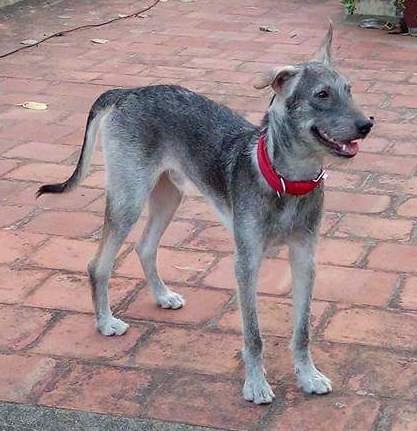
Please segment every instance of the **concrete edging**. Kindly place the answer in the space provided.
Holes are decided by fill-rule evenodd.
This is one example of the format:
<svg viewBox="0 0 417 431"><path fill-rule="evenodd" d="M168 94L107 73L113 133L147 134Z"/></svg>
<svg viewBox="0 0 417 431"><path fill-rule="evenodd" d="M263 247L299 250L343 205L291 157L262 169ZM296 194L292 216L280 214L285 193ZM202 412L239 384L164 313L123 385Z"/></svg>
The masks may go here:
<svg viewBox="0 0 417 431"><path fill-rule="evenodd" d="M9 6L16 3L23 1L21 0L0 0L0 8L7 6Z"/></svg>
<svg viewBox="0 0 417 431"><path fill-rule="evenodd" d="M226 431L221 429L158 421L144 419L101 414L33 405L26 405L4 402L0 402L0 429L6 431L69 431L83 431L87 430L92 431Z"/></svg>

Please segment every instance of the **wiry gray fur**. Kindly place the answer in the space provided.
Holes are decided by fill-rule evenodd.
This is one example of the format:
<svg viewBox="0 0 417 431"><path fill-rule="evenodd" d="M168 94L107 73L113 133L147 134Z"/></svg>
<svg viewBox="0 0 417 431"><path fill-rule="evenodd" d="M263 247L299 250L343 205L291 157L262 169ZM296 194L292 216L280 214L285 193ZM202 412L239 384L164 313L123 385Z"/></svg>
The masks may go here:
<svg viewBox="0 0 417 431"><path fill-rule="evenodd" d="M272 243L286 243L289 247L293 279L294 321L293 346L294 364L299 384L306 392L322 394L331 391L331 381L315 368L309 349L309 321L315 268L314 255L322 209L323 191L321 187L302 197L284 195L280 198L266 183L259 170L256 158L256 144L262 130L266 129L268 152L275 169L291 181L315 178L322 167L324 155L349 156L342 143L366 136L373 124L354 106L347 81L330 66L330 47L332 32L331 27L316 60L310 62L273 71L259 83L257 87L271 86L275 92L261 128L256 127L229 109L189 90L176 86L156 86L134 89L118 89L107 92L98 98L90 112L85 139L79 163L73 175L63 184L42 186L39 193L68 191L86 175L96 135L99 131L105 154L107 203L102 239L98 252L89 265L89 271L99 331L105 335L122 335L129 326L111 314L108 297L108 282L116 255L147 201L150 207L149 220L141 240L136 249L156 301L163 308L178 308L184 305L184 299L166 286L158 274L156 259L159 241L181 201L184 180L190 180L214 206L233 235L236 243L235 267L238 284L244 336L243 354L246 368L246 377L243 391L245 399L259 403L271 403L274 395L265 377L262 359L262 345L256 309L256 286L258 272L264 253Z"/></svg>

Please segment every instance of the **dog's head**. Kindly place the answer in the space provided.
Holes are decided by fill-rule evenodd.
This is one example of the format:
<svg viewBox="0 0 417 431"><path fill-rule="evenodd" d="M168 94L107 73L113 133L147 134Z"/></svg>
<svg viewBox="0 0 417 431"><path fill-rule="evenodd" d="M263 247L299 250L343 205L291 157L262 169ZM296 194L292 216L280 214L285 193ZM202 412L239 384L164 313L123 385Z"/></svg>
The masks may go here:
<svg viewBox="0 0 417 431"><path fill-rule="evenodd" d="M286 122L294 136L316 153L329 153L333 155L347 158L355 156L358 150L357 140L365 138L373 126L373 117L366 117L355 104L352 98L351 87L348 81L332 67L331 54L331 47L333 35L333 28L331 23L329 29L314 60L302 64L275 69L262 77L255 87L259 89L270 86L275 93L269 109L271 122L275 118Z"/></svg>

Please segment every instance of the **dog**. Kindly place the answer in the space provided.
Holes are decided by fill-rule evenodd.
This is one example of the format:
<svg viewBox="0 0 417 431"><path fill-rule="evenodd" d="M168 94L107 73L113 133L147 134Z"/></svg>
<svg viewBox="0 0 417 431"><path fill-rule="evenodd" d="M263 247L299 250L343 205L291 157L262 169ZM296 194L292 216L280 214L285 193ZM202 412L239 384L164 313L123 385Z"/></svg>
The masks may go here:
<svg viewBox="0 0 417 431"><path fill-rule="evenodd" d="M78 163L71 177L62 183L41 186L37 194L69 192L87 175L96 137L100 133L106 165L106 206L102 238L96 254L88 266L98 332L107 336L125 334L128 324L113 316L109 305L108 284L115 257L148 200L150 217L141 239L135 248L157 304L163 308L178 309L185 304L183 297L166 286L159 276L156 262L158 244L181 201L185 182L190 180L214 207L225 225L233 235L236 247L235 266L243 329L244 343L242 354L245 366L244 398L257 404L271 403L275 396L266 379L262 356L263 345L259 328L256 305L256 286L258 273L263 256L272 244L288 244L293 281L294 326L291 346L298 385L307 393L325 394L332 390L331 381L315 367L309 346L311 300L315 273L315 251L322 211L324 172L322 168L325 157L351 158L359 151L357 140L365 138L373 127L373 117L366 117L354 103L349 82L333 68L331 59L332 23L314 59L305 63L275 69L264 75L255 86L260 89L270 87L274 93L260 128L255 126L228 108L182 87L170 85L159 85L133 89L113 89L102 94L93 105L88 117L84 141Z"/></svg>

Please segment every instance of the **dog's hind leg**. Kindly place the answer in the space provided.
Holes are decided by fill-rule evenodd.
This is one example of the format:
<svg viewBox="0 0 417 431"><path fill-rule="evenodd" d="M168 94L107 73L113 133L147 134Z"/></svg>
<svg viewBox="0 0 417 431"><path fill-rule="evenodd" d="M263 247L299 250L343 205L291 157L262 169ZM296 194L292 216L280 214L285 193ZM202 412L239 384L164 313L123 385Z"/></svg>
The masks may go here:
<svg viewBox="0 0 417 431"><path fill-rule="evenodd" d="M307 393L326 394L332 390L331 381L315 367L309 348L310 335L310 323L311 303L315 274L314 254L315 250L315 240L311 235L300 239L293 240L289 243L290 259L293 281L294 332L293 330L292 348L294 360L294 366L299 386Z"/></svg>
<svg viewBox="0 0 417 431"><path fill-rule="evenodd" d="M151 194L149 200L149 218L141 239L135 246L145 274L157 304L164 308L179 309L186 303L182 296L170 290L160 278L157 267L157 249L161 238L172 218L182 199L182 193L174 184L170 179L167 173L163 173Z"/></svg>
<svg viewBox="0 0 417 431"><path fill-rule="evenodd" d="M155 161L147 159L136 149L132 150L132 140L127 133L123 135L119 133L118 117L114 116L104 121L102 135L102 140L106 162L106 208L101 243L95 256L89 264L88 270L96 316L97 329L104 335L122 335L128 328L128 324L113 316L109 305L108 284L113 267L115 258L131 229L138 219L149 195L159 175Z"/></svg>
<svg viewBox="0 0 417 431"><path fill-rule="evenodd" d="M96 316L96 321L97 329L104 335L122 335L128 328L128 324L119 319L113 317L109 304L108 289L108 283L113 267L115 258L132 227L136 222L142 209L147 196L144 190L133 192L126 186L117 190L117 192L108 191L106 199L105 221L103 226L102 239L96 255L89 264L88 270Z"/></svg>

